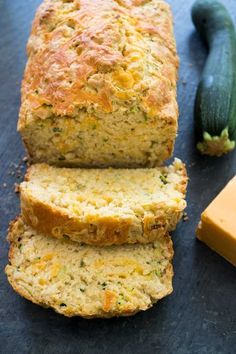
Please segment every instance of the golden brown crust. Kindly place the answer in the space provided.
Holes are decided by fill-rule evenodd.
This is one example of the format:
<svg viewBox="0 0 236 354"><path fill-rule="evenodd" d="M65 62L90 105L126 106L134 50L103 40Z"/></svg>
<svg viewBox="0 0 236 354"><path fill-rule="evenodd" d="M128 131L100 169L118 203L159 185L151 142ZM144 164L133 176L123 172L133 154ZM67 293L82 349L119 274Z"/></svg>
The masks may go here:
<svg viewBox="0 0 236 354"><path fill-rule="evenodd" d="M187 187L188 181L188 177L187 172L186 165L185 163L181 163L181 165L179 169L180 174L182 175L182 179L180 183L178 185L178 189L184 196L185 198L186 194Z"/></svg>
<svg viewBox="0 0 236 354"><path fill-rule="evenodd" d="M21 206L23 218L25 219L26 223L34 228L38 231L52 236L58 238L68 237L75 241L95 245L101 245L122 244L128 242L128 233L131 225L131 221L122 221L117 218L107 217L99 218L91 218L90 223L85 223L74 217L70 217L64 212L54 209L49 205L36 201L32 198L30 199L21 192ZM96 224L96 229L94 233L94 221Z"/></svg>
<svg viewBox="0 0 236 354"><path fill-rule="evenodd" d="M81 222L77 217L69 217L67 213L61 211L27 196L21 191L21 207L22 215L26 223L38 231L60 239L68 237L75 241L92 245L104 246L116 244L116 245L128 243L147 243L152 242L163 236L167 232L169 220L168 221L167 216L160 212L160 215L152 216L144 216L142 221L143 233L138 238L132 235L131 230L132 224L132 220L119 220L119 218L111 217L91 217L88 223ZM180 211L173 219L173 223L178 222L182 214ZM172 226L170 230L174 229Z"/></svg>
<svg viewBox="0 0 236 354"><path fill-rule="evenodd" d="M153 111L158 110L172 100L170 84L176 82L178 60L173 36L172 19L169 7L165 2L156 0L150 1L152 6L148 8L144 1L127 1L119 2L111 0L80 1L80 4L75 1L71 9L66 12L66 6L61 0L55 1L45 0L38 10L33 24L31 36L28 46L29 61L26 68L22 89L22 99L28 101L30 109L35 110L44 104L52 106L52 113L56 115L73 115L75 106L87 106L91 104L96 104L105 112L112 112L113 106L110 97L112 93L112 85L106 81L102 89L94 93L85 90L90 76L96 72L114 70L119 67L124 71L129 60L129 55L125 56L124 47L115 46L122 40L120 30L125 23L128 27L126 31L131 31L130 35L134 35L142 40L147 36L154 39L151 45L153 56L161 65L152 77L152 82L147 93L143 99L143 104ZM76 75L76 79L71 85L67 83L74 79L72 75ZM112 83L116 82L115 76ZM24 119L24 113L20 117ZM130 71L125 71L127 75Z"/></svg>
<svg viewBox="0 0 236 354"><path fill-rule="evenodd" d="M172 153L177 129L178 111L176 100L176 87L178 60L173 32L172 17L169 5L160 0L141 1L87 0L65 2L61 0L45 0L36 13L28 46L28 60L22 85L22 103L19 117L18 126L32 162L48 162L52 164L68 166L144 166L154 166L169 158ZM46 137L53 129L59 121L70 118L79 122L77 126L79 132L84 129L80 124L91 117L96 121L102 121L101 134L96 134L99 141L97 154L83 153L83 147L78 140L79 134L72 135L70 127L61 134L63 138L58 145L53 134ZM143 141L142 152L137 152L128 158L124 147L129 126L136 139L140 138L139 132L133 131L140 126L143 121L148 128L161 129L166 138L162 141L151 133L148 141ZM103 139L107 139L106 119L110 120L111 115L118 113L122 116L114 120L116 125L110 137L117 152L123 153L116 161L109 156L109 148L104 157ZM48 122L43 134L47 143L52 146L44 152L45 142L39 138L32 140L36 130L39 135L41 122ZM86 142L92 139L92 122L87 128ZM124 125L124 116L136 120L133 126ZM117 136L119 129L124 129L120 141ZM62 154L64 161L59 160ZM156 151L152 144L156 145Z"/></svg>
<svg viewBox="0 0 236 354"><path fill-rule="evenodd" d="M146 243L153 242L167 233L175 229L176 225L182 216L182 210L175 209L167 211L164 202L158 204L155 208L155 214L144 215L140 221L140 230L134 229L136 221L131 217L127 217L119 218L119 217L96 215L87 216L86 222L81 221L80 216L71 216L68 212L36 199L25 189L24 184L20 187L21 197L21 209L23 217L28 225L34 228L38 231L60 239L68 237L75 241L92 245L104 246L113 244L136 243ZM181 183L177 186L179 191L185 196L187 184L187 176L185 166L182 164L179 172L182 176ZM31 171L34 172L34 166L28 169L25 177L25 181L30 181Z"/></svg>

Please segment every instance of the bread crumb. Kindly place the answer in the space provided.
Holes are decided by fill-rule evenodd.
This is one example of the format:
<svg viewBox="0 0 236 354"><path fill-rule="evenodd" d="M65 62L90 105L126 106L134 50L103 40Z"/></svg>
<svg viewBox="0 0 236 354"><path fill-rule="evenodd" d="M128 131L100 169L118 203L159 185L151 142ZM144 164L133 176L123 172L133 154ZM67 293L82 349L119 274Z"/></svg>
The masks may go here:
<svg viewBox="0 0 236 354"><path fill-rule="evenodd" d="M186 212L185 213L184 211L183 216L182 218L184 222L188 221L189 219L189 218Z"/></svg>
<svg viewBox="0 0 236 354"><path fill-rule="evenodd" d="M20 191L20 187L18 183L15 183L14 185L14 189L15 193L19 193Z"/></svg>

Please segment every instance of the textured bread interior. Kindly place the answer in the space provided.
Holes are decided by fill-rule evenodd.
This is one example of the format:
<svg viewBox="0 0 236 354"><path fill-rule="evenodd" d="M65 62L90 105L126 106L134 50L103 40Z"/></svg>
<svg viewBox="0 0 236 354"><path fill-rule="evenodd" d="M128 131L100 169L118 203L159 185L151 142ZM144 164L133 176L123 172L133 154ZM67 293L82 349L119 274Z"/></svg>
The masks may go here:
<svg viewBox="0 0 236 354"><path fill-rule="evenodd" d="M22 130L24 141L30 152L30 158L32 162L45 162L59 166L102 167L112 166L115 167L132 167L147 166L151 167L160 164L171 156L173 149L176 132L177 127L165 120L147 122L143 113L137 114L119 111L117 114L107 114L99 118L95 113L92 118L86 114L81 114L74 118L51 117L42 121L37 119Z"/></svg>
<svg viewBox="0 0 236 354"><path fill-rule="evenodd" d="M64 234L75 240L92 244L103 244L149 242L174 229L186 205L185 196L187 180L184 164L176 158L174 163L168 167L145 169L78 169L58 168L43 164L35 164L28 170L26 181L21 184L21 199L22 211L28 223L42 232L46 232L58 237ZM72 220L76 222L70 227Z"/></svg>
<svg viewBox="0 0 236 354"><path fill-rule="evenodd" d="M78 315L86 317L107 317L125 315L129 315L148 308L156 301L172 292L172 268L171 261L173 254L171 238L167 235L157 242L146 245L133 245L102 247L82 246L77 243L67 240L58 240L38 233L28 226L27 227L20 218L11 226L8 237L10 242L9 263L5 269L10 283L18 293L37 304L52 308L63 315L70 316Z"/></svg>
<svg viewBox="0 0 236 354"><path fill-rule="evenodd" d="M118 166L123 167L152 166L160 164L171 156L177 129L178 110L176 100L176 85L178 61L173 33L171 9L165 2L157 0L146 1L84 0L79 1L45 0L37 11L28 45L28 61L22 86L22 103L18 127L33 162L46 162L52 164L74 166Z"/></svg>

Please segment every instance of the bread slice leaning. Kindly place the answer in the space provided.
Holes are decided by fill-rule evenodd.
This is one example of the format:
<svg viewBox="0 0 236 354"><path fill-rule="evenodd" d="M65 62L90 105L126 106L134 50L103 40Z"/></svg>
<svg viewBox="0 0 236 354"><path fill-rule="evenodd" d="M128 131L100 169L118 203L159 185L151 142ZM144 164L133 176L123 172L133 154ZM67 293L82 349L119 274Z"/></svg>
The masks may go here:
<svg viewBox="0 0 236 354"><path fill-rule="evenodd" d="M176 159L173 164L168 167L145 169L81 169L59 168L43 164L37 164L30 167L27 173L25 182L21 183L21 205L23 217L28 224L40 232L45 233L60 239L66 237L78 242L99 246L106 245L130 243L144 243L153 242L175 228L186 205L185 196L187 180L185 166L180 160Z"/></svg>
<svg viewBox="0 0 236 354"><path fill-rule="evenodd" d="M10 227L8 237L10 242L9 263L6 268L7 277L14 290L27 299L39 305L52 308L57 312L67 316L80 316L88 318L99 317L125 316L134 314L139 311L148 309L154 303L172 292L172 279L173 273L171 261L173 254L172 241L168 235L164 236L154 243L146 245L130 245L99 247L84 245L68 240L60 240L38 233L33 229L25 224L20 216Z"/></svg>

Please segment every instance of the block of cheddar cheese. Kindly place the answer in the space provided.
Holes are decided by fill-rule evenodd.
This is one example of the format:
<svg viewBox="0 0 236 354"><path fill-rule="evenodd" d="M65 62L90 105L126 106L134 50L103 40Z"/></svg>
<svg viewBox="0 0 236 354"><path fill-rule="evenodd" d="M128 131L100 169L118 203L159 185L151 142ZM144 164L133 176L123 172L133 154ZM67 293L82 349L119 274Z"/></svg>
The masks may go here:
<svg viewBox="0 0 236 354"><path fill-rule="evenodd" d="M201 215L201 220L198 226L197 231L197 238L209 246L210 248L218 253L235 266L236 266L236 175L226 186L212 202Z"/></svg>

